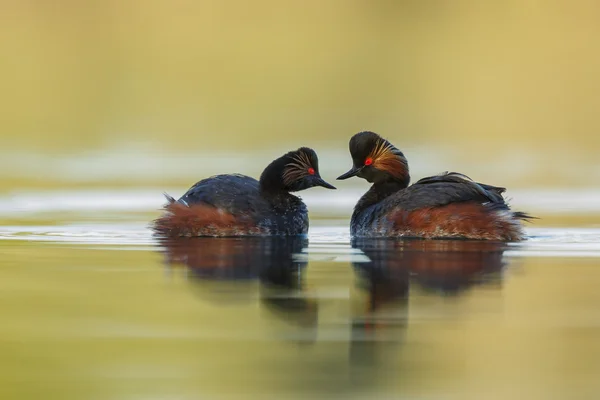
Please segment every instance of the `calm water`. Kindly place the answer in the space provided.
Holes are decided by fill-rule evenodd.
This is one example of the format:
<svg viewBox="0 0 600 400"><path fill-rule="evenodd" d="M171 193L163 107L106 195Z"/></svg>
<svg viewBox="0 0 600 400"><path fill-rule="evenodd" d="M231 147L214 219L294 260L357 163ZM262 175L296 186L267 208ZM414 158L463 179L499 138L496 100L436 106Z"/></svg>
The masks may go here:
<svg viewBox="0 0 600 400"><path fill-rule="evenodd" d="M531 225L529 242L511 245L454 241L350 241L346 219L314 219L307 240L257 239L192 239L158 243L146 228L162 200L155 196L147 202L115 194L110 202L71 193L67 196L28 197L0 198L0 254L0 355L0 399L157 399L286 398L481 399L596 399L600 393L600 289L600 229L590 224L559 227ZM320 209L335 208L337 200L330 198Z"/></svg>

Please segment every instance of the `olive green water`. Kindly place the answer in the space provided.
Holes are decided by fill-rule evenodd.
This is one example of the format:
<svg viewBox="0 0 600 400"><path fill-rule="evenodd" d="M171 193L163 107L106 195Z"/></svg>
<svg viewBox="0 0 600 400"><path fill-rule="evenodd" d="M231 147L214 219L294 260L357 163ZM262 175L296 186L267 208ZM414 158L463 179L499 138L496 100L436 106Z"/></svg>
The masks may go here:
<svg viewBox="0 0 600 400"><path fill-rule="evenodd" d="M531 241L509 247L456 242L350 245L345 220L314 219L308 243L299 243L283 248L246 241L232 242L212 240L178 246L154 242L145 228L147 217L121 213L120 222L93 220L31 221L27 224L4 224L0 237L0 313L0 397L8 399L91 399L288 398L501 399L510 398L549 399L595 399L600 392L599 329L598 325L600 230L587 227L530 228Z"/></svg>

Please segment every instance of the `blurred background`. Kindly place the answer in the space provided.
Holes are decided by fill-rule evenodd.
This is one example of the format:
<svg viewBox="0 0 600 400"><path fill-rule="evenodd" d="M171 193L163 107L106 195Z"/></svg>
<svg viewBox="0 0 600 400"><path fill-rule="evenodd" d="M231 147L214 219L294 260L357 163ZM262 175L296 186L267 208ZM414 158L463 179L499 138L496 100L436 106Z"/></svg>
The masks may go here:
<svg viewBox="0 0 600 400"><path fill-rule="evenodd" d="M386 137L407 154L414 180L429 174L456 169L478 180L515 189L589 190L600 181L599 143L600 109L600 3L589 1L390 1L338 0L294 2L268 1L101 1L1 1L0 6L0 44L5 55L0 61L1 105L0 192L28 189L145 187L184 190L197 180L216 173L237 172L258 176L266 164L283 152L307 144L320 154L322 175L330 181L349 168L348 138L360 130L373 130ZM350 180L337 185L366 188L364 181Z"/></svg>

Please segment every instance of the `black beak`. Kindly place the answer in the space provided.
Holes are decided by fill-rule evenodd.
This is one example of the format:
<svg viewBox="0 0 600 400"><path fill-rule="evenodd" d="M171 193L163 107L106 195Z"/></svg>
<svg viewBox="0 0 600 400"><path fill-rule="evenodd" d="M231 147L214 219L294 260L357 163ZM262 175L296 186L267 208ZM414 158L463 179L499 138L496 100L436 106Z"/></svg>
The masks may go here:
<svg viewBox="0 0 600 400"><path fill-rule="evenodd" d="M355 176L360 172L362 168L357 168L353 166L349 171L343 174L336 179L339 180L344 180Z"/></svg>
<svg viewBox="0 0 600 400"><path fill-rule="evenodd" d="M314 184L317 186L319 186L330 189L335 189L337 188L333 186L325 181L321 178L320 177L316 177L314 180Z"/></svg>

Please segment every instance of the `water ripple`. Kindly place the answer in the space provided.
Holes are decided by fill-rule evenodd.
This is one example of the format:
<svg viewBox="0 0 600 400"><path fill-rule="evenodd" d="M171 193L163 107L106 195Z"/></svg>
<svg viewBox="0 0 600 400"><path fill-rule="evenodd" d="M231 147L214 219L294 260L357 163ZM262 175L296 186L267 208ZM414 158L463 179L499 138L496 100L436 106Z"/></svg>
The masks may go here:
<svg viewBox="0 0 600 400"><path fill-rule="evenodd" d="M0 227L0 240L8 240L50 242L67 244L112 245L112 248L138 250L140 246L146 247L157 244L146 222L130 222L126 223L99 223L48 225L12 225ZM511 244L507 255L516 256L526 255L540 257L600 257L600 229L584 228L528 228L529 240L524 242ZM320 221L312 225L309 234L310 247L301 255L312 260L325 259L338 262L359 261L357 257L359 251L350 247L350 238L348 228L344 226L320 225L327 222Z"/></svg>

